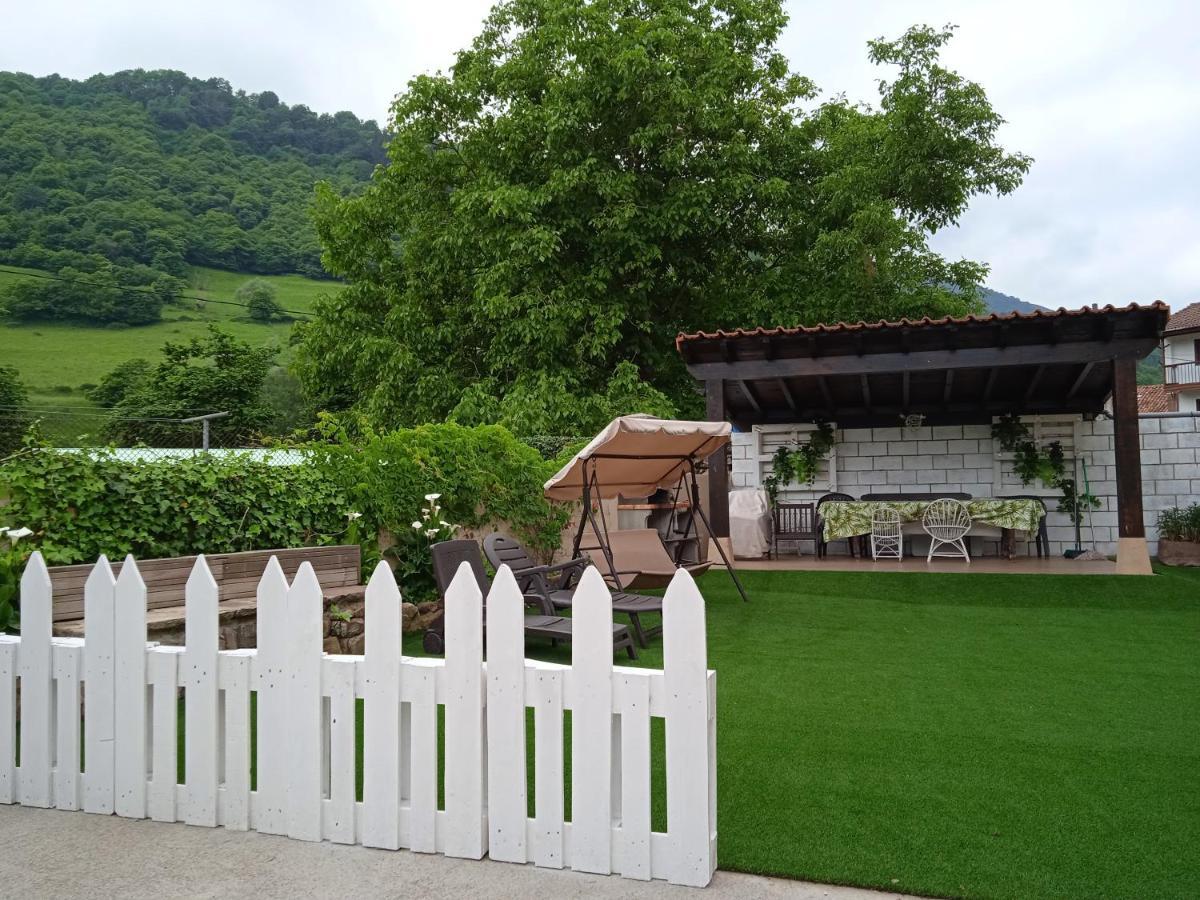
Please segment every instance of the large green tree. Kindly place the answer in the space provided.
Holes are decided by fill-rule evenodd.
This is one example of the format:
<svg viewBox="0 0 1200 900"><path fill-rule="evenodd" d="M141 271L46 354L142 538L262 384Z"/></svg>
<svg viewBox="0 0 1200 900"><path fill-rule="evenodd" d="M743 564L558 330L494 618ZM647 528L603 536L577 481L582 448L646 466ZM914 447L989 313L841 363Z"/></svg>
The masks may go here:
<svg viewBox="0 0 1200 900"><path fill-rule="evenodd" d="M197 425L179 425L178 420L208 413L227 412L227 417L211 421L212 446L246 446L255 440L272 415L262 399L263 385L277 352L271 347L255 347L211 326L207 336L177 343L167 342L162 349L162 360L149 369L132 363L117 368L100 387L119 396L113 407L114 414L106 428L106 436L115 443L130 445L140 442L159 447L192 446L199 433Z"/></svg>
<svg viewBox="0 0 1200 900"><path fill-rule="evenodd" d="M449 74L415 78L396 102L389 163L361 196L342 198L332 189L319 190L317 221L326 267L349 283L304 331L298 366L311 394L326 407L355 406L383 425L442 419L506 422L524 431L587 430L609 414L635 409L696 411L695 392L672 347L678 330L961 313L973 309L985 266L969 261L948 262L928 248L930 234L957 220L974 194L1011 192L1020 182L1030 160L996 145L999 118L981 87L940 66L937 55L951 31L914 28L897 40L871 42L869 56L890 71L876 108L855 105L840 96L822 100L812 82L793 73L775 45L786 19L778 0L506 0L495 6L471 47L460 53Z"/></svg>

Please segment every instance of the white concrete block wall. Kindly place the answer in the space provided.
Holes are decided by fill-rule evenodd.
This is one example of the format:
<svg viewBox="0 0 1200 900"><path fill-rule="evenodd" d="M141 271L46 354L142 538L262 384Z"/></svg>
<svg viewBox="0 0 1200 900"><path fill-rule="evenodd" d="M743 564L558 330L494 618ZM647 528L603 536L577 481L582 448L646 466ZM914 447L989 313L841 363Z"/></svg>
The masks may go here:
<svg viewBox="0 0 1200 900"><path fill-rule="evenodd" d="M1068 515L1057 511L1058 493L1037 486L1023 487L1011 476L1011 463L997 459L989 425L900 428L836 429L836 490L856 496L873 492L928 493L967 493L977 498L1003 494L1036 494L1046 497L1051 551L1055 556L1075 544L1074 528ZM1144 515L1152 555L1157 545L1156 519L1162 509L1200 502L1200 414L1152 414L1140 418ZM1078 422L1075 427L1075 454L1086 462L1091 492L1098 497L1102 506L1083 521L1082 543L1108 553L1115 552L1117 535L1116 484L1113 448L1113 422L1108 419ZM731 487L756 487L770 470L769 455L758 453L758 435L752 431L733 434ZM831 488L826 484L784 490L783 499L799 502L817 499ZM997 488L997 472L1003 483Z"/></svg>

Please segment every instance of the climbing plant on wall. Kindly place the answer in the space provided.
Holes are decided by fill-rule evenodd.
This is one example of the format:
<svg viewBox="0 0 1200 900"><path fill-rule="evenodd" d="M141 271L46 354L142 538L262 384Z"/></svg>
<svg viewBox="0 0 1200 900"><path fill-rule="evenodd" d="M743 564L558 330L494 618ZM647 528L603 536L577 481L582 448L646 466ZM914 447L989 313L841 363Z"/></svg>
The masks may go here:
<svg viewBox="0 0 1200 900"><path fill-rule="evenodd" d="M806 443L796 442L792 445L783 445L777 449L772 459L772 473L763 479L763 485L773 504L781 487L790 483L811 484L815 478L821 461L827 458L834 445L833 427L827 423L818 423L815 431L811 432Z"/></svg>
<svg viewBox="0 0 1200 900"><path fill-rule="evenodd" d="M1028 426L1015 415L1002 416L992 427L992 436L1004 451L1013 454L1013 470L1025 486L1038 482L1061 492L1058 511L1067 513L1077 526L1084 510L1100 508L1100 500L1087 490L1080 492L1075 478L1067 472L1065 456L1061 441L1052 441L1042 448L1031 438Z"/></svg>

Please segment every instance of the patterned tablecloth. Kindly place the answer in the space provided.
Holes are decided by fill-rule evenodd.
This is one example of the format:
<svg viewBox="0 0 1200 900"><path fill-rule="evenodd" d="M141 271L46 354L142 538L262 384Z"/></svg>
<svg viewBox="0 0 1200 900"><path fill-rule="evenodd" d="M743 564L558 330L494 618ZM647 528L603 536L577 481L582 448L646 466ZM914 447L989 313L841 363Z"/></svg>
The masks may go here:
<svg viewBox="0 0 1200 900"><path fill-rule="evenodd" d="M871 533L872 512L882 506L898 510L902 522L919 521L931 501L917 501L828 501L820 506L825 541L832 541ZM973 521L1017 531L1036 532L1044 512L1040 502L1028 499L1008 500L981 498L964 502Z"/></svg>

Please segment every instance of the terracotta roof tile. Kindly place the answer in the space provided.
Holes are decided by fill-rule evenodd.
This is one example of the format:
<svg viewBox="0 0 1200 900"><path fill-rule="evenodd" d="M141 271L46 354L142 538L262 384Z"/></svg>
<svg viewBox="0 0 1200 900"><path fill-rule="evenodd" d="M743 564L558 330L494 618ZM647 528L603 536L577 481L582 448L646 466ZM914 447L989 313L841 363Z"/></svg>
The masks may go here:
<svg viewBox="0 0 1200 900"><path fill-rule="evenodd" d="M1116 307L1109 305L1102 307L1085 307L1078 309L1038 310L1031 312L994 313L983 316L948 317L933 319L927 317L917 320L901 319L897 321L889 321L824 324L808 326L744 329L729 331L720 330L712 332L680 333L676 339L676 347L693 340L764 336L779 336L820 333L824 334L865 330L876 330L895 327L915 327L919 328L957 324L1000 322L1005 321L1049 319L1103 314L1120 311L1170 311L1168 307L1159 300L1149 305L1144 306L1132 303L1125 307Z"/></svg>
<svg viewBox="0 0 1200 900"><path fill-rule="evenodd" d="M1167 391L1163 384L1152 384L1150 385L1138 385L1137 389L1138 409L1139 413L1148 413L1171 412L1176 411L1177 405L1177 395Z"/></svg>
<svg viewBox="0 0 1200 900"><path fill-rule="evenodd" d="M1165 335L1178 331L1190 331L1200 329L1200 302L1195 302L1181 309L1170 317L1164 330Z"/></svg>

